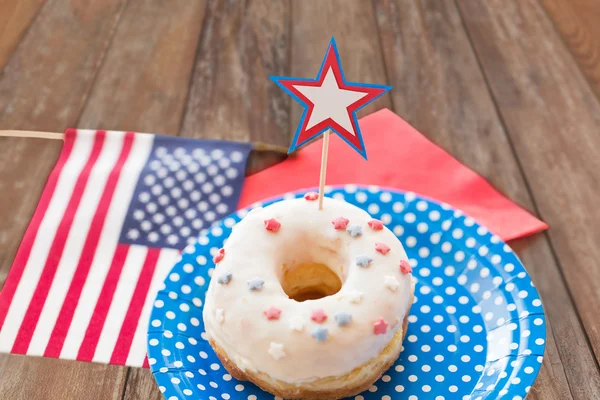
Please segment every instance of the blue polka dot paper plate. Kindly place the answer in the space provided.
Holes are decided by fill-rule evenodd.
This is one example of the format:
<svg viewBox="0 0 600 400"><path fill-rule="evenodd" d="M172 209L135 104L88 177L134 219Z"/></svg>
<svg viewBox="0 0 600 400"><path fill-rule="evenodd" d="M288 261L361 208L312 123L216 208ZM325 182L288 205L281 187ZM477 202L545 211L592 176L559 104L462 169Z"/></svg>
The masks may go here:
<svg viewBox="0 0 600 400"><path fill-rule="evenodd" d="M497 237L458 210L421 197L413 193L348 185L327 189L327 196L344 200L363 208L386 224L401 240L409 257L417 283L404 348L397 362L369 390L353 398L365 400L400 399L510 399L517 400L525 398L540 369L545 347L545 316L539 296L529 276L513 251ZM152 371L162 393L167 400L190 399L272 399L273 395L268 394L249 382L239 382L232 378L222 366L206 339L202 317L203 300L213 269L212 257L230 234L231 229L249 210L241 210L220 222L184 250L180 261L173 267L155 301L148 330L148 356ZM304 191L254 205L263 206L283 199L303 196Z"/></svg>

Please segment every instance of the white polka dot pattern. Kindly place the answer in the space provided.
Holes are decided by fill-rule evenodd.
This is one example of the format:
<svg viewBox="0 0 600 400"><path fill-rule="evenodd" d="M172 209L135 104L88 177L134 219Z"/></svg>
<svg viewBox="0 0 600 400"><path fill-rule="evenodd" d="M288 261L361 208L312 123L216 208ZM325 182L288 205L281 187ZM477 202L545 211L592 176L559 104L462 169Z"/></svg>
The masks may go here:
<svg viewBox="0 0 600 400"><path fill-rule="evenodd" d="M328 196L348 201L370 211L374 217L382 220L403 242L418 281L403 352L394 366L368 390L352 399L366 400L402 398L415 399L477 399L492 398L523 399L533 384L541 365L545 346L545 318L542 304L531 280L513 251L485 228L451 207L423 199L413 193L405 193L348 185L343 188L327 188ZM202 318L203 300L213 268L211 253L220 248L233 227L248 211L242 210L225 219L187 248L165 281L164 290L160 291L154 304L148 335L149 364L165 399L256 399L273 398L252 384L234 380L221 365L206 339ZM284 198L295 197L288 193Z"/></svg>

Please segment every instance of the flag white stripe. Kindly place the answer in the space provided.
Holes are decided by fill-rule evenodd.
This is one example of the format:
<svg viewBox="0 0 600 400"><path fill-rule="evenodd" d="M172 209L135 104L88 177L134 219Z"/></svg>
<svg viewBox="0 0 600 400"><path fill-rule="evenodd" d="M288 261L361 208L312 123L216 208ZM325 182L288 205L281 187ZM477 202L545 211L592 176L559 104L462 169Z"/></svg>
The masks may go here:
<svg viewBox="0 0 600 400"><path fill-rule="evenodd" d="M127 360L126 365L142 367L146 354L146 343L149 318L153 303L161 284L179 256L179 251L174 249L162 249L160 253L145 302L138 323Z"/></svg>
<svg viewBox="0 0 600 400"><path fill-rule="evenodd" d="M56 273L32 337L27 353L29 355L43 355L63 304L81 255L83 247L88 236L92 220L95 214L107 180L110 173L117 161L123 144L124 132L114 132L106 136L98 159L90 171L88 181L83 193L79 206L75 213L70 231L65 244L63 254L57 267ZM39 240L46 240L44 237Z"/></svg>
<svg viewBox="0 0 600 400"><path fill-rule="evenodd" d="M58 179L54 193L41 223L22 276L12 300L12 305L20 305L10 307L5 320L3 328L0 332L0 351L7 352L11 350L36 287L46 261L51 244L62 218L72 192L79 175L87 161L94 143L94 139L90 132L84 132L83 135L78 135L74 140L73 148Z"/></svg>
<svg viewBox="0 0 600 400"><path fill-rule="evenodd" d="M116 343L130 303L140 275L148 250L145 246L132 245L129 249L120 278L117 285L111 305L109 309L99 341L92 361L104 363L109 362Z"/></svg>
<svg viewBox="0 0 600 400"><path fill-rule="evenodd" d="M81 293L80 300L74 313L73 320L66 337L61 354L61 358L76 359L78 353L94 311L97 302L112 261L116 249L120 234L135 188L133 183L137 182L152 149L153 143L153 136L136 134L130 154L123 167L108 211L106 221L102 231L91 268ZM121 303L121 299L115 296L112 300Z"/></svg>

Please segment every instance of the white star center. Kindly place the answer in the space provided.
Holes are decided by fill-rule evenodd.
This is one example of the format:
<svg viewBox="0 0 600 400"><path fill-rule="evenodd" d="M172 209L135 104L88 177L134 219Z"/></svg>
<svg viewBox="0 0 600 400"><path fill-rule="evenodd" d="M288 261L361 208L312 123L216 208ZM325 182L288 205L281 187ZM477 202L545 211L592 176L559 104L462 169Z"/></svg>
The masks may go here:
<svg viewBox="0 0 600 400"><path fill-rule="evenodd" d="M307 130L311 128L329 117L353 135L356 136L347 108L367 95L367 93L356 91L340 89L331 68L329 68L326 73L325 79L320 87L304 86L293 86L314 104L312 113L306 127Z"/></svg>

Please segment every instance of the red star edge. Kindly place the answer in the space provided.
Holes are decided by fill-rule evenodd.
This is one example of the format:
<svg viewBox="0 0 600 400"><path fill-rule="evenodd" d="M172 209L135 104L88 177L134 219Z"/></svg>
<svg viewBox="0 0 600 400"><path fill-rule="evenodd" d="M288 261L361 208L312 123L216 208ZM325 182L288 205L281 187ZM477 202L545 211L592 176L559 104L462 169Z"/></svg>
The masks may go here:
<svg viewBox="0 0 600 400"><path fill-rule="evenodd" d="M344 140L367 160L366 151L356 116L356 112L391 89L391 86L350 82L345 80L335 39L332 37L326 54L316 79L281 77L274 76L270 77L276 84L289 94L305 108L288 153L290 153L311 140L317 137L329 128ZM347 107L347 112L352 125L352 130L346 129L332 118L326 118L308 128L306 128L316 105L299 91L296 87L322 87L326 76L331 68L339 89L364 93L365 95Z"/></svg>

